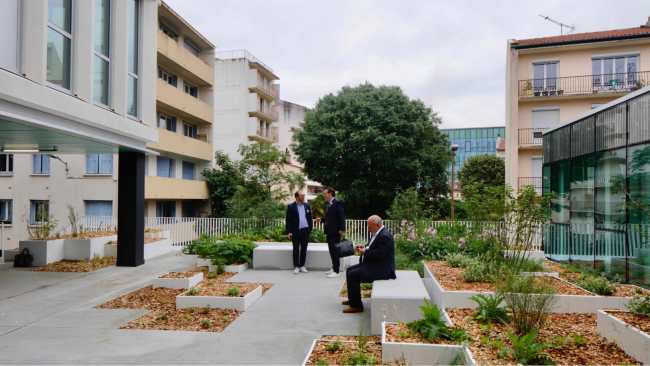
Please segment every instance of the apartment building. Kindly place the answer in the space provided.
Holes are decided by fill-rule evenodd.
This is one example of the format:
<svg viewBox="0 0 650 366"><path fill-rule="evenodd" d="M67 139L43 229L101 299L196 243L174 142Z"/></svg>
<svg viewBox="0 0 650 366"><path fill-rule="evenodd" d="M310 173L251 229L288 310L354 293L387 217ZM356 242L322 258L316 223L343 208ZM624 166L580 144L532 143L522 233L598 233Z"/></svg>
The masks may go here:
<svg viewBox="0 0 650 366"><path fill-rule="evenodd" d="M631 28L508 41L507 51L506 98L506 183L516 190L525 185L531 185L538 189L542 189L542 169L543 163L542 136L545 131L561 126L580 115L640 88L650 83L650 19L647 24Z"/></svg>
<svg viewBox="0 0 650 366"><path fill-rule="evenodd" d="M146 215L152 217L196 217L209 213L207 185L200 174L204 169L210 167L213 161L214 85L214 74L215 46L165 3L161 1L158 13L157 54L158 59L156 106L159 139L156 143L148 144L149 148L159 153L159 156L149 156L146 165L145 193L146 205Z"/></svg>
<svg viewBox="0 0 650 366"><path fill-rule="evenodd" d="M143 263L144 227L144 163L147 144L157 140L154 87L156 58L155 51L158 2L154 0L92 1L50 0L3 0L0 16L0 143L0 219L6 248L16 247L18 240L27 238L27 225L37 225L51 214L59 223L57 230L65 227L69 205L78 208L80 214L117 215L120 223L118 235L121 244L118 253L118 265L138 265Z"/></svg>
<svg viewBox="0 0 650 366"><path fill-rule="evenodd" d="M278 141L278 129L277 125L278 115L275 105L279 98L279 86L276 82L279 78L270 67L266 65L249 52L245 50L217 51L215 67L215 82L218 86L214 93L214 112L215 126L213 130L213 147L228 154L233 159L239 159L240 155L237 150L240 144L247 144L253 141L267 141L273 143Z"/></svg>

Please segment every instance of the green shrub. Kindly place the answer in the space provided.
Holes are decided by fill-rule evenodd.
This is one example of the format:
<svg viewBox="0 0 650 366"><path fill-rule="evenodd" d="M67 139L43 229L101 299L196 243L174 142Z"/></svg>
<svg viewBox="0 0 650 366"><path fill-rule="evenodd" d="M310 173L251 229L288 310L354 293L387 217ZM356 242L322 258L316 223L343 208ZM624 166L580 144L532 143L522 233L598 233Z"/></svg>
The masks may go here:
<svg viewBox="0 0 650 366"><path fill-rule="evenodd" d="M455 327L451 327L446 324L443 318L442 312L437 305L425 300L425 304L420 307L423 317L422 319L408 323L407 325L410 330L421 335L421 336L429 341L434 341L438 339L444 339L457 342L461 342L469 338L463 329Z"/></svg>
<svg viewBox="0 0 650 366"><path fill-rule="evenodd" d="M540 343L536 342L538 334L536 330L532 330L521 336L511 333L508 336L511 342L511 357L523 365L532 365L553 364L549 356L545 351L549 346L545 343Z"/></svg>
<svg viewBox="0 0 650 366"><path fill-rule="evenodd" d="M249 263L251 262L253 253L255 246L253 242L246 240L232 239L230 240L226 240L218 244L213 247L209 257L215 265L227 265Z"/></svg>
<svg viewBox="0 0 650 366"><path fill-rule="evenodd" d="M546 283L532 276L523 276L509 275L499 281L497 288L497 293L502 295L507 306L511 314L512 324L517 334L522 335L527 334L533 330L540 329L544 324L547 318L551 304L552 306L554 290Z"/></svg>
<svg viewBox="0 0 650 366"><path fill-rule="evenodd" d="M194 255L198 254L197 252L197 248L199 244L199 241L196 240L185 246L182 250L183 253L189 255Z"/></svg>
<svg viewBox="0 0 650 366"><path fill-rule="evenodd" d="M517 265L519 266L519 270L522 272L544 272L545 270L544 266L543 266L542 262L529 259L525 258L527 259L521 259L517 261ZM508 259L504 262L508 265Z"/></svg>
<svg viewBox="0 0 650 366"><path fill-rule="evenodd" d="M465 282L492 282L493 280L492 273L489 264L475 260L470 262L464 270L462 275Z"/></svg>
<svg viewBox="0 0 650 366"><path fill-rule="evenodd" d="M289 241L288 237L284 230L284 226L269 226L262 229L261 233L263 240L267 241L278 242L284 242Z"/></svg>
<svg viewBox="0 0 650 366"><path fill-rule="evenodd" d="M471 263L475 261L473 258L463 254L459 253L454 253L446 256L446 261L449 266L455 268L464 268L471 264Z"/></svg>
<svg viewBox="0 0 650 366"><path fill-rule="evenodd" d="M471 237L466 240L466 244L463 251L468 255L474 257L484 257L492 259L501 259L503 256L503 247L499 241L494 237L481 238L475 237Z"/></svg>
<svg viewBox="0 0 650 366"><path fill-rule="evenodd" d="M227 295L231 297L235 297L240 296L240 288L235 286L228 288L227 293Z"/></svg>
<svg viewBox="0 0 650 366"><path fill-rule="evenodd" d="M185 295L188 296L194 296L198 295L199 291L198 288L192 287L187 291Z"/></svg>
<svg viewBox="0 0 650 366"><path fill-rule="evenodd" d="M635 295L629 302L627 306L628 310L633 313L641 315L650 316L650 295L645 296L639 295Z"/></svg>
<svg viewBox="0 0 650 366"><path fill-rule="evenodd" d="M326 242L326 236L323 230L316 228L314 229L313 229L310 236L311 236L310 240L311 242L322 243Z"/></svg>
<svg viewBox="0 0 650 366"><path fill-rule="evenodd" d="M217 278L218 274L218 272L217 271L207 272L207 277L208 279L212 279Z"/></svg>
<svg viewBox="0 0 650 366"><path fill-rule="evenodd" d="M343 346L341 341L336 341L328 343L325 347L326 351L333 353L337 352L342 349Z"/></svg>
<svg viewBox="0 0 650 366"><path fill-rule="evenodd" d="M583 288L593 293L603 296L611 296L616 290L616 286L610 282L607 278L601 276L585 275L583 273L577 281L577 284Z"/></svg>
<svg viewBox="0 0 650 366"><path fill-rule="evenodd" d="M354 366L359 366L376 365L377 361L374 356L368 353L364 352L357 351L351 355L344 361L344 365L349 366L347 365Z"/></svg>
<svg viewBox="0 0 650 366"><path fill-rule="evenodd" d="M322 359L317 359L315 365L318 366L329 366L329 364L326 360Z"/></svg>
<svg viewBox="0 0 650 366"><path fill-rule="evenodd" d="M202 319L200 323L200 324L203 329L207 329L212 327L213 325L213 321L209 319Z"/></svg>
<svg viewBox="0 0 650 366"><path fill-rule="evenodd" d="M474 313L473 318L477 321L483 323L499 323L506 324L509 320L509 316L506 309L501 306L504 300L503 295L499 294L492 295L478 294L471 297L470 299L477 303L477 307Z"/></svg>

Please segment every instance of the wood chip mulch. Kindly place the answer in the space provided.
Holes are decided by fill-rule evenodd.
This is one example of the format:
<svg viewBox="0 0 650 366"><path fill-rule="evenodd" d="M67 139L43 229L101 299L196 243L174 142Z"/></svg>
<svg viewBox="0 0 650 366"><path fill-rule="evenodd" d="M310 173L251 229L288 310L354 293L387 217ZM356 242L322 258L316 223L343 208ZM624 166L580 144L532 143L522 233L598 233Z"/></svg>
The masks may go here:
<svg viewBox="0 0 650 366"><path fill-rule="evenodd" d="M609 342L597 333L596 316L593 314L559 314L551 313L544 327L539 332L538 341L552 344L546 351L554 363L560 365L587 365L640 364L624 353L616 344ZM447 311L454 325L464 328L472 338L469 344L473 355L480 365L517 365L516 360L499 358L497 349L494 345L495 340L499 340L506 345L511 345L507 335L511 330L508 325L497 325L483 326L472 319L473 310L465 309L451 309Z"/></svg>
<svg viewBox="0 0 650 366"><path fill-rule="evenodd" d="M116 231L93 231L91 232L84 232L76 236L71 235L73 234L62 235L58 238L65 239L85 239L101 237L112 236L117 234Z"/></svg>
<svg viewBox="0 0 650 366"><path fill-rule="evenodd" d="M348 358L358 352L358 337L354 336L323 336L316 344L306 365L314 366L319 362L324 362L329 365L345 365ZM366 346L366 352L374 356L376 363L373 365L382 365L381 344L380 336L370 336ZM326 347L336 341L340 342L342 346L340 350L333 352L328 351Z"/></svg>
<svg viewBox="0 0 650 366"><path fill-rule="evenodd" d="M621 311L607 311L607 313L616 317L628 324L644 332L650 336L650 316Z"/></svg>
<svg viewBox="0 0 650 366"><path fill-rule="evenodd" d="M613 296L626 297L634 297L635 295L639 295L650 296L650 291L637 286L624 284L616 284L616 290Z"/></svg>
<svg viewBox="0 0 650 366"><path fill-rule="evenodd" d="M209 279L205 278L199 285L195 287L199 292L195 296L228 296L228 290L232 288L239 288L239 297L243 297L254 290L261 285L254 283L240 283L224 282L218 278L213 279Z"/></svg>
<svg viewBox="0 0 650 366"><path fill-rule="evenodd" d="M164 279L173 279L186 278L190 278L200 271L186 271L184 272L170 272L159 277L159 278Z"/></svg>
<svg viewBox="0 0 650 366"><path fill-rule="evenodd" d="M439 344L457 344L457 343L444 339L438 339L432 342L424 338L419 334L411 331L406 324L402 323L395 323L391 324L386 324L386 341L390 342L409 343Z"/></svg>
<svg viewBox="0 0 650 366"><path fill-rule="evenodd" d="M372 284L361 284L361 294L362 298L371 298L372 290ZM342 287L340 291L339 296L343 298L347 298L348 294L347 289L347 284L345 280ZM369 286L366 285L371 285Z"/></svg>
<svg viewBox="0 0 650 366"><path fill-rule="evenodd" d="M464 268L455 268L448 266L446 262L442 261L430 261L426 263L428 268L443 288L448 291L469 291L492 292L496 290L494 283L482 282L471 282L473 283L464 282L463 272Z"/></svg>
<svg viewBox="0 0 650 366"><path fill-rule="evenodd" d="M42 267L37 267L33 269L33 271L40 272L75 272L79 273L84 272L91 272L107 267L116 265L116 257L102 257L100 258L94 258L90 260L82 261L65 260L54 262Z"/></svg>
<svg viewBox="0 0 650 366"><path fill-rule="evenodd" d="M163 240L163 238L144 238L144 244L151 244ZM118 245L120 244L116 241L112 241L107 244Z"/></svg>
<svg viewBox="0 0 650 366"><path fill-rule="evenodd" d="M545 260L544 265L545 267L554 272L558 272L561 278L572 283L577 283L580 278L582 274L581 273L572 271L555 262L549 260ZM650 295L650 291L637 286L625 284L615 284L616 290L611 296L622 297L633 297L638 294L646 295Z"/></svg>

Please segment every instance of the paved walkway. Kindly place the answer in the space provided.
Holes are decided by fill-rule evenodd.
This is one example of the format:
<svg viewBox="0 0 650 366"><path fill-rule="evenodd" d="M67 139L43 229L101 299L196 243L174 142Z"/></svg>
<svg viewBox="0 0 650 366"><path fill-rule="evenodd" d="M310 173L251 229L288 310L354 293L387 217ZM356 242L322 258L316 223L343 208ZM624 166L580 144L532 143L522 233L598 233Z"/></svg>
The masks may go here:
<svg viewBox="0 0 650 366"><path fill-rule="evenodd" d="M343 279L326 279L322 271L296 275L288 271L247 271L234 277L233 281L274 283L274 287L234 322L222 333L184 332L137 330L119 330L119 326L142 315L144 310L117 310L95 309L94 306L122 294L144 286L157 274L185 268L191 265L191 259L181 255L171 255L153 260L138 268L109 268L88 274L41 273L21 270L0 270L0 363L101 364L301 364L313 339L328 334L355 335L362 331L369 332L369 314L343 315L338 296Z"/></svg>

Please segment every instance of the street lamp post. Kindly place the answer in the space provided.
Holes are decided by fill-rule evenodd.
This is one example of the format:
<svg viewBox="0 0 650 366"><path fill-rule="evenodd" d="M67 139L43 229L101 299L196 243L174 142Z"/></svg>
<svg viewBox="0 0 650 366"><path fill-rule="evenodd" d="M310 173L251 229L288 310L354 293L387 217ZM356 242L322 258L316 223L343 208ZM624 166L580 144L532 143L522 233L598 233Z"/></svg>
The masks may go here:
<svg viewBox="0 0 650 366"><path fill-rule="evenodd" d="M452 144L451 147L452 160L451 165L451 190L450 188L451 194L451 221L454 222L455 220L455 199L454 195L455 181L455 162L456 152L458 149L458 145L456 144Z"/></svg>

